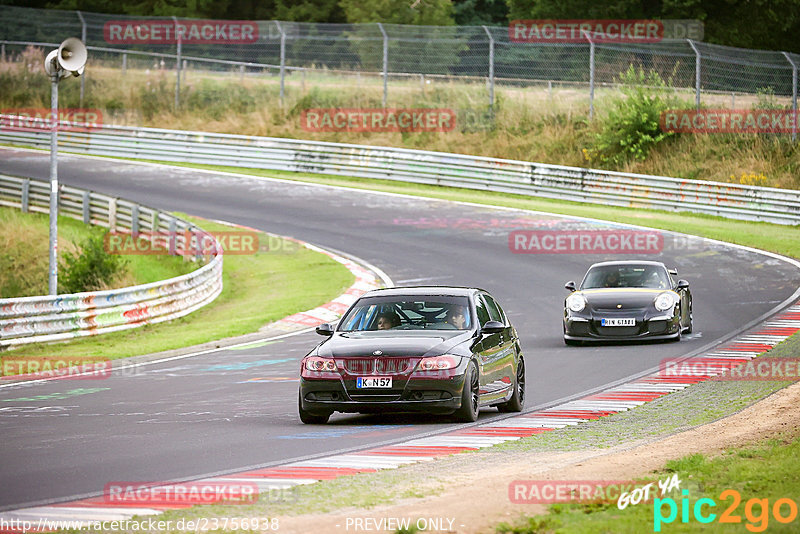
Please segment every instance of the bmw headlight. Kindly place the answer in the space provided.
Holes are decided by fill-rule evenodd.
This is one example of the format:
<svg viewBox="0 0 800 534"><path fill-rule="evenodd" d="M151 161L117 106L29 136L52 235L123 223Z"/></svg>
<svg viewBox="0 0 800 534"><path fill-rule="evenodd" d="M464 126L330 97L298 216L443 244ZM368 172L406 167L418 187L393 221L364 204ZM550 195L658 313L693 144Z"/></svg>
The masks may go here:
<svg viewBox="0 0 800 534"><path fill-rule="evenodd" d="M566 305L568 309L574 312L579 312L583 310L586 306L587 301L582 295L578 294L573 294L566 298Z"/></svg>
<svg viewBox="0 0 800 534"><path fill-rule="evenodd" d="M672 293L666 292L658 295L655 299L654 304L655 308L659 311L666 311L674 306L676 302L674 297Z"/></svg>

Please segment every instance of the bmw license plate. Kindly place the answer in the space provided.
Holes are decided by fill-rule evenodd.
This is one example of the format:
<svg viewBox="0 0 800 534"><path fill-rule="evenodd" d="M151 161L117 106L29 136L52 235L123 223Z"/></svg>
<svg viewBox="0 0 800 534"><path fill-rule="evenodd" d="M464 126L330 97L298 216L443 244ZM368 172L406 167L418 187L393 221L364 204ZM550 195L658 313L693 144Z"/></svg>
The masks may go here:
<svg viewBox="0 0 800 534"><path fill-rule="evenodd" d="M392 377L358 377L356 386L358 389L367 388L392 388Z"/></svg>
<svg viewBox="0 0 800 534"><path fill-rule="evenodd" d="M601 318L601 326L606 327L613 327L617 326L624 327L636 326L636 322L635 318Z"/></svg>

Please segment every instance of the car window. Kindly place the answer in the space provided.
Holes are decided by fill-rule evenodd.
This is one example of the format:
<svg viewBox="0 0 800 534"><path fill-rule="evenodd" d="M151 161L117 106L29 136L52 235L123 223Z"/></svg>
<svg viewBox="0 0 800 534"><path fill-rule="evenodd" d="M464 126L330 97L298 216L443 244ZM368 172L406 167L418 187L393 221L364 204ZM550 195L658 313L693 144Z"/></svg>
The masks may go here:
<svg viewBox="0 0 800 534"><path fill-rule="evenodd" d="M487 295L482 295L487 305L487 309L491 320L497 321L505 324L505 321L502 312L497 304L491 296Z"/></svg>
<svg viewBox="0 0 800 534"><path fill-rule="evenodd" d="M486 322L490 320L489 312L488 313L486 304L482 298L478 296L475 301L477 317L480 326L484 326Z"/></svg>
<svg viewBox="0 0 800 534"><path fill-rule="evenodd" d="M656 265L634 264L600 266L592 268L588 271L580 289L613 288L634 288L667 289L672 287L671 280L665 268Z"/></svg>
<svg viewBox="0 0 800 534"><path fill-rule="evenodd" d="M473 322L467 297L399 295L401 296L382 296L362 298L352 307L341 321L339 331L416 330L423 329L446 330L469 330Z"/></svg>

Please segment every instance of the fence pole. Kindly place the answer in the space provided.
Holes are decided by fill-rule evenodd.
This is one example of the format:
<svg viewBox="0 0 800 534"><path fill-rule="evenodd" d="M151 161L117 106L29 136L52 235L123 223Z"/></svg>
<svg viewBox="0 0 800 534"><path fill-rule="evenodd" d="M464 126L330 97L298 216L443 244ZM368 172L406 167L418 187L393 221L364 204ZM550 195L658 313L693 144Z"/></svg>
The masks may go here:
<svg viewBox="0 0 800 534"><path fill-rule="evenodd" d="M176 254L177 237L176 234L176 221L174 217L170 219L169 226L169 237L168 252L171 256Z"/></svg>
<svg viewBox="0 0 800 534"><path fill-rule="evenodd" d="M81 11L76 11L77 15L79 18L82 26L81 33L81 40L85 46L86 45L87 35L87 28L86 23ZM84 71L80 77L80 88L79 103L79 107L83 108L85 86L86 74L85 68Z"/></svg>
<svg viewBox="0 0 800 534"><path fill-rule="evenodd" d="M383 36L383 70L382 68L383 76L383 108L387 108L388 90L388 80L387 82L388 74L388 38L387 34L384 29L382 23L377 23L378 26Z"/></svg>
<svg viewBox="0 0 800 534"><path fill-rule="evenodd" d="M91 222L91 192L87 190L82 193L82 219L85 224L89 225Z"/></svg>
<svg viewBox="0 0 800 534"><path fill-rule="evenodd" d="M181 63L182 43L182 36L179 27L178 21L176 17L172 16L175 26L175 33L177 38L176 51L176 82L175 87L174 108L176 112L179 108L180 96Z"/></svg>
<svg viewBox="0 0 800 534"><path fill-rule="evenodd" d="M134 239L138 238L140 222L139 205L135 203L131 208L131 233Z"/></svg>
<svg viewBox="0 0 800 534"><path fill-rule="evenodd" d="M22 184L21 199L21 211L24 213L28 213L29 209L30 191L30 179L24 179Z"/></svg>
<svg viewBox="0 0 800 534"><path fill-rule="evenodd" d="M126 74L127 70L127 53L123 53L122 56L122 74L123 78Z"/></svg>
<svg viewBox="0 0 800 534"><path fill-rule="evenodd" d="M277 26L280 33L280 104L282 108L284 104L285 92L285 33L279 21L275 21Z"/></svg>
<svg viewBox="0 0 800 534"><path fill-rule="evenodd" d="M3 62L7 61L6 60L6 45L7 44L3 43L0 46L0 60Z"/></svg>
<svg viewBox="0 0 800 534"><path fill-rule="evenodd" d="M701 56L700 52L691 39L687 39L687 41L695 53L696 57L695 73L696 81L695 79L696 103L696 110L699 111L700 107L701 74Z"/></svg>
<svg viewBox="0 0 800 534"><path fill-rule="evenodd" d="M797 65L786 52L782 52L785 57L792 67L792 105L793 113L792 142L797 141L797 108L798 86L798 69Z"/></svg>
<svg viewBox="0 0 800 534"><path fill-rule="evenodd" d="M589 43L589 92L590 90L589 99L590 99L589 106L589 120L593 120L594 106L595 76L595 45L588 32L584 31L584 35Z"/></svg>
<svg viewBox="0 0 800 534"><path fill-rule="evenodd" d="M495 42L492 35L488 28L484 25L482 26L486 33L489 38L489 98L490 110L493 110L494 98L494 56Z"/></svg>

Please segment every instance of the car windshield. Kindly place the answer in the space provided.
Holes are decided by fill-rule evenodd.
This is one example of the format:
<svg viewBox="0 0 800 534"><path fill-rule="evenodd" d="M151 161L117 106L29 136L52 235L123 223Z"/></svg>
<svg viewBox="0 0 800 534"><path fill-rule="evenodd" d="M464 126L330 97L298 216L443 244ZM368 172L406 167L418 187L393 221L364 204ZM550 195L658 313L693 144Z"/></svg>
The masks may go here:
<svg viewBox="0 0 800 534"><path fill-rule="evenodd" d="M368 297L360 299L341 321L339 330L350 332L354 331L403 330L469 330L473 322L468 297L432 296L399 296L386 296Z"/></svg>
<svg viewBox="0 0 800 534"><path fill-rule="evenodd" d="M635 288L668 289L672 286L668 273L663 267L655 265L627 264L625 265L610 265L594 267L589 270L582 284L580 289L613 288Z"/></svg>

